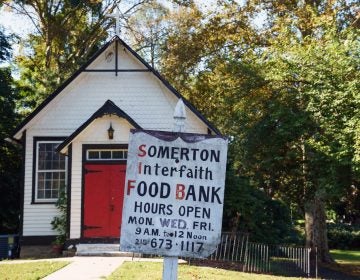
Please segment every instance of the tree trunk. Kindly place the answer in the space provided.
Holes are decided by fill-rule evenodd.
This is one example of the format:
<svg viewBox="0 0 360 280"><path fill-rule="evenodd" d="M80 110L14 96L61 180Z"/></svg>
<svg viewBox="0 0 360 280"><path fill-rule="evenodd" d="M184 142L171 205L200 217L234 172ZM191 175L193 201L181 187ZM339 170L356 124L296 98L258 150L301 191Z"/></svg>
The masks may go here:
<svg viewBox="0 0 360 280"><path fill-rule="evenodd" d="M311 247L312 262L315 262L315 254L317 250L317 257L320 262L330 263L334 261L331 256L329 252L327 234L326 221L325 208L324 204L323 199L320 194L316 194L313 200L306 203L305 208L305 220L306 242L306 246Z"/></svg>

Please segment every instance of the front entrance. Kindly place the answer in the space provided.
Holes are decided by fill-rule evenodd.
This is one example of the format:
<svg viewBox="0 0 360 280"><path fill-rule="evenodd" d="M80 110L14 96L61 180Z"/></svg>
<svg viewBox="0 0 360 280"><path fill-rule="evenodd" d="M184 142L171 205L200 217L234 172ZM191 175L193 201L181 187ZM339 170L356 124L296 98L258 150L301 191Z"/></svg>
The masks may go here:
<svg viewBox="0 0 360 280"><path fill-rule="evenodd" d="M84 188L83 223L82 234L83 238L120 238L120 230L122 213L124 188L126 168L126 164L110 163L86 163L84 166Z"/></svg>

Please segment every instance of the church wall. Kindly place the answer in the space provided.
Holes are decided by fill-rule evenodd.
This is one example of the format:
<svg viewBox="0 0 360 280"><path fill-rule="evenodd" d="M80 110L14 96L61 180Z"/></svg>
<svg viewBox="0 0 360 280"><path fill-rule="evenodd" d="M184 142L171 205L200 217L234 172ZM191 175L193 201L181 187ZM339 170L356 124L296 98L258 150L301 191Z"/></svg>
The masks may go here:
<svg viewBox="0 0 360 280"><path fill-rule="evenodd" d="M173 114L178 98L151 72L119 72L117 76L112 72L82 72L59 94L25 125L27 132L26 146L23 230L23 236L44 236L57 234L51 229L50 223L54 216L58 214L54 204L32 204L33 157L33 137L68 137L86 121L109 99L132 118L135 122L145 129L172 131L174 125ZM95 122L77 138L72 147L72 162L71 225L70 234L71 238L80 238L81 214L82 154L82 144L110 143L106 136L106 130L108 126L108 122L104 118ZM207 126L190 109L186 108L187 118L185 124L185 132L202 133L207 133ZM145 69L145 67L119 45L119 54L118 69ZM115 139L111 142L127 143L129 126L127 122L114 120L113 126L115 130ZM91 64L87 69L112 69L115 57L106 59L109 50L113 50L111 46ZM117 135L117 131L123 131L124 133Z"/></svg>

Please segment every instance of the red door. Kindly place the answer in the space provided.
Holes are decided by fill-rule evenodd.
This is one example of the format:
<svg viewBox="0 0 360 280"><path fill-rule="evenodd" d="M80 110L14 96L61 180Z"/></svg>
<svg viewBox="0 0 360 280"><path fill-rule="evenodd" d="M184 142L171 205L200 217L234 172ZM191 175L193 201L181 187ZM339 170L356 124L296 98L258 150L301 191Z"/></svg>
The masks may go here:
<svg viewBox="0 0 360 280"><path fill-rule="evenodd" d="M85 167L84 209L83 232L83 237L88 238L119 238L122 213L123 199L126 168L126 164L111 164L107 165L103 164L86 164Z"/></svg>

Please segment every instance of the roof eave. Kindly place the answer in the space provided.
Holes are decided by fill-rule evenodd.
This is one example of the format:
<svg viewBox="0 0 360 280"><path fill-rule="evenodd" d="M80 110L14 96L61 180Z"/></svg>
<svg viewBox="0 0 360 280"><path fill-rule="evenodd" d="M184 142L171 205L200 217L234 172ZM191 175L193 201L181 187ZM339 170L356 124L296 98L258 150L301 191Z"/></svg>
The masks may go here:
<svg viewBox="0 0 360 280"><path fill-rule="evenodd" d="M116 40L120 41L128 51L132 54L146 67L178 98L183 100L185 104L198 118L204 122L209 129L218 135L222 135L220 131L212 124L193 106L191 102L181 95L165 78L161 76L159 72L150 65L142 58L128 45L121 39L117 36L115 36L102 46L94 55L60 86L51 94L31 113L16 127L11 137L15 139L21 139L22 131L27 128L27 126L32 119L42 110L75 79L96 59L98 58L100 54L104 52L107 47Z"/></svg>
<svg viewBox="0 0 360 280"><path fill-rule="evenodd" d="M122 118L128 121L134 128L141 129L141 126L134 121L129 115L114 104L111 100L107 100L102 107L101 107L87 120L77 129L66 139L58 146L56 150L62 154L66 154L68 146L84 131L87 127L97 119L102 117L105 115L116 115L120 118Z"/></svg>
<svg viewBox="0 0 360 280"><path fill-rule="evenodd" d="M42 110L60 93L74 80L96 59L97 59L102 52L116 39L116 36L115 36L101 47L88 61L84 64L72 75L63 83L52 93L38 106L17 126L12 134L12 138L19 139L21 136L23 130L26 129L26 125Z"/></svg>

